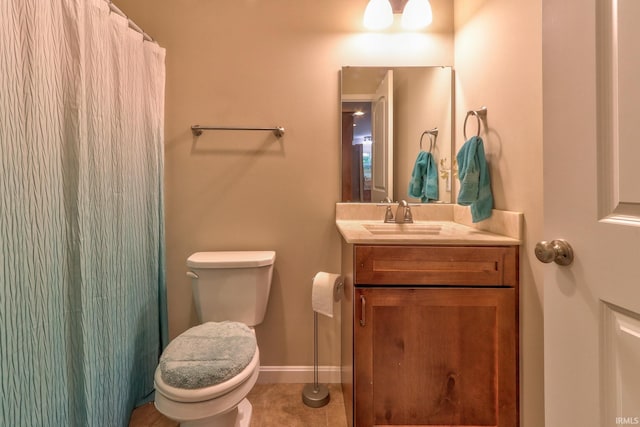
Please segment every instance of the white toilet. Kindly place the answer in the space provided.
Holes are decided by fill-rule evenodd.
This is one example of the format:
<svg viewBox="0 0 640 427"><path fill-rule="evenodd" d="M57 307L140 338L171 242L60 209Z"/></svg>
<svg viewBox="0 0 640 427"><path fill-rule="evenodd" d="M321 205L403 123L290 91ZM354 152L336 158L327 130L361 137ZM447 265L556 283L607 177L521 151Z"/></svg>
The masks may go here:
<svg viewBox="0 0 640 427"><path fill-rule="evenodd" d="M275 258L275 251L242 251L238 252L201 252L192 254L187 261L198 318L203 323L190 329L174 339L164 351L154 377L156 391L155 407L166 416L181 423L182 427L209 426L248 427L251 419L252 408L246 396L253 387L259 374L259 352L252 327L263 322L268 300Z"/></svg>

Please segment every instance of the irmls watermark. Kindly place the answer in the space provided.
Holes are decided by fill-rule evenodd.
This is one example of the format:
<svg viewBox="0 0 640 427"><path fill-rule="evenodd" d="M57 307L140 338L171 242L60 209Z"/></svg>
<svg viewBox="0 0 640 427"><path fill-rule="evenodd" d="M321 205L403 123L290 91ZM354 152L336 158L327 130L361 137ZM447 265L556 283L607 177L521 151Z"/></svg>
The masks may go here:
<svg viewBox="0 0 640 427"><path fill-rule="evenodd" d="M616 417L615 419L616 425L640 425L640 417Z"/></svg>

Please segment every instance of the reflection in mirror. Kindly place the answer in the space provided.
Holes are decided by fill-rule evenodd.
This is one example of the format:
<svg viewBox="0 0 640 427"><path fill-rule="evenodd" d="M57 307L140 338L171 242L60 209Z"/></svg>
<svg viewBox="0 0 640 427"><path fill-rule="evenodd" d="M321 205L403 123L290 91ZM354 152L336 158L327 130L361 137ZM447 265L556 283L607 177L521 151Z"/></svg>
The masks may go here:
<svg viewBox="0 0 640 427"><path fill-rule="evenodd" d="M413 203L428 201L451 202L453 178L451 171L452 149L452 67L342 67L342 202L379 202L386 199L395 200L404 199ZM416 161L420 156L422 165L427 157L426 152L431 154L436 171L429 167L428 173L413 181L413 192L409 195L409 188ZM422 189L431 196L437 192L436 200L419 196ZM416 183L428 183L427 187L415 188Z"/></svg>

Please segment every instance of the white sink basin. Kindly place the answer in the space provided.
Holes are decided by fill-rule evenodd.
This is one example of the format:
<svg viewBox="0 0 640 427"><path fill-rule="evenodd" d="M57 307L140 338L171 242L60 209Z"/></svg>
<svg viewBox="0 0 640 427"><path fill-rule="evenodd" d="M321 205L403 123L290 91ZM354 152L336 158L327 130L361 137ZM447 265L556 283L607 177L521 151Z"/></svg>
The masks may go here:
<svg viewBox="0 0 640 427"><path fill-rule="evenodd" d="M408 234L415 235L438 235L441 231L441 225L414 224L414 223L405 224L387 223L381 223L379 224L363 224L363 227L372 234L377 235L404 235Z"/></svg>

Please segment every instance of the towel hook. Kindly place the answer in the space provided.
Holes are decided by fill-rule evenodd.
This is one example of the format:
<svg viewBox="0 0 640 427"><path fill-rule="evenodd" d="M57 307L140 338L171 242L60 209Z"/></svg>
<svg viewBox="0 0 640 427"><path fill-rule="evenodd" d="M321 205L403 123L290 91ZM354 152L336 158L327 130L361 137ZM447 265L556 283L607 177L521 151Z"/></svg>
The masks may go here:
<svg viewBox="0 0 640 427"><path fill-rule="evenodd" d="M431 153L436 144L438 133L438 129L437 127L430 130L424 131L421 136L419 145L420 147L421 152L422 150L422 142L424 135L429 135L430 145L429 149L429 153Z"/></svg>
<svg viewBox="0 0 640 427"><path fill-rule="evenodd" d="M475 115L477 122L477 129L476 136L480 136L481 125L481 121L485 121L487 114L487 107L483 106L478 110L469 110L466 115L463 126L463 133L465 141L467 140L466 131L467 121L470 115Z"/></svg>

